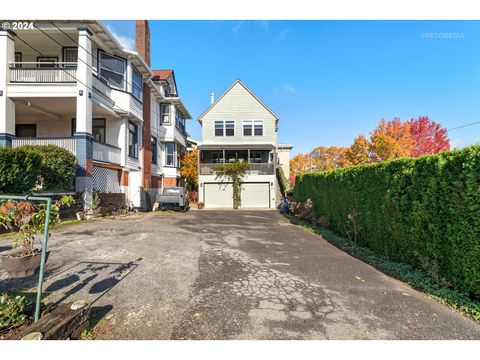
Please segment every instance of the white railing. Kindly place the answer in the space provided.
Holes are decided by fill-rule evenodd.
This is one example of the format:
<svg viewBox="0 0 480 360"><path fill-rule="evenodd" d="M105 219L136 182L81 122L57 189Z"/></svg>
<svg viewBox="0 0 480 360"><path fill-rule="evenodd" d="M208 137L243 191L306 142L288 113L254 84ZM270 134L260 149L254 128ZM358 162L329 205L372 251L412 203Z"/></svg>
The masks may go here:
<svg viewBox="0 0 480 360"><path fill-rule="evenodd" d="M50 63L44 62L10 62L10 82L15 83L76 83L77 69L76 67L77 63L73 62L54 62Z"/></svg>
<svg viewBox="0 0 480 360"><path fill-rule="evenodd" d="M75 139L71 137L63 137L41 138L33 138L28 137L24 138L12 138L12 147L14 148L26 145L53 145L64 148L74 154L76 153L75 146Z"/></svg>
<svg viewBox="0 0 480 360"><path fill-rule="evenodd" d="M249 163L249 166L247 172L248 175L274 175L274 163ZM200 175L214 175L216 167L222 163L200 163Z"/></svg>
<svg viewBox="0 0 480 360"><path fill-rule="evenodd" d="M98 161L121 165L121 149L117 147L107 144L97 142L93 141L93 159Z"/></svg>

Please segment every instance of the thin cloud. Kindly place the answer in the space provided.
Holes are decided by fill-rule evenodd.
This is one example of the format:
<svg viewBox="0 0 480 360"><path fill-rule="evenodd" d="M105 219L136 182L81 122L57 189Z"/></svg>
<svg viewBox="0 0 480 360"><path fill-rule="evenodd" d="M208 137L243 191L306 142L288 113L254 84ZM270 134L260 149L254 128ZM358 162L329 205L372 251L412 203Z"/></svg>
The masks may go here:
<svg viewBox="0 0 480 360"><path fill-rule="evenodd" d="M236 25L232 27L232 31L235 36L241 29L244 22L243 19L242 21L238 21Z"/></svg>
<svg viewBox="0 0 480 360"><path fill-rule="evenodd" d="M296 92L297 91L295 87L290 84L286 83L284 84L283 84L281 88L282 88L283 92L287 93L288 94L292 94Z"/></svg>
<svg viewBox="0 0 480 360"><path fill-rule="evenodd" d="M131 50L135 50L135 39L132 37L124 36L119 34L111 25L107 25L108 30L112 33L112 34L125 49Z"/></svg>
<svg viewBox="0 0 480 360"><path fill-rule="evenodd" d="M284 40L288 35L290 31L288 28L286 28L282 30L277 34L277 39L280 41Z"/></svg>
<svg viewBox="0 0 480 360"><path fill-rule="evenodd" d="M269 31L269 21L267 20L263 20L259 21L255 21L255 26L257 27L258 33L265 34L267 34Z"/></svg>

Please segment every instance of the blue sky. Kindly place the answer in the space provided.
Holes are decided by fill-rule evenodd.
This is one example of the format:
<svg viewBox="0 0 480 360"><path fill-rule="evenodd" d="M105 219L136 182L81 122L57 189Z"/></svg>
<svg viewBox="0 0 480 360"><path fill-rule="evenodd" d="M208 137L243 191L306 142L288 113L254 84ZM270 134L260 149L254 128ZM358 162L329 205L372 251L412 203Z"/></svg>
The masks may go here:
<svg viewBox="0 0 480 360"><path fill-rule="evenodd" d="M181 98L194 118L186 127L193 138L200 139L201 133L197 118L209 104L211 91L219 96L238 77L265 102L280 118L279 142L295 144L294 153L307 151L319 145L333 145L348 146L358 134L368 134L382 118L399 117L403 120L426 115L449 129L480 120L480 21L167 21L150 21L152 56L152 69L174 69ZM448 132L453 146L461 147L480 142L480 124ZM126 46L134 47L134 21L104 21Z"/></svg>

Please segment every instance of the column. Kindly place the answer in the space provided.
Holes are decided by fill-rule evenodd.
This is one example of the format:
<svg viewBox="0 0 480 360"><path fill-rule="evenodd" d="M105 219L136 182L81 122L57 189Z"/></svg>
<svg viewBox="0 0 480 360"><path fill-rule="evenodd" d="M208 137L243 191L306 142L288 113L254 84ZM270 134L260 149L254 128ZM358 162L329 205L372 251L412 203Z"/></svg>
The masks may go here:
<svg viewBox="0 0 480 360"><path fill-rule="evenodd" d="M7 85L10 81L10 67L9 62L13 62L15 58L14 54L15 50L14 43L14 35L13 31L0 29L0 147L11 147L12 139L15 135L15 104L7 95Z"/></svg>
<svg viewBox="0 0 480 360"><path fill-rule="evenodd" d="M91 51L92 33L88 28L78 28L79 33L78 38L79 45L78 50L77 75L77 90L76 113L76 130L74 135L76 144L77 167L76 180L76 191L83 193L83 197L85 206L85 210L91 209L93 204L93 181L92 177L93 171L93 146L92 123L92 71L91 67L92 61Z"/></svg>

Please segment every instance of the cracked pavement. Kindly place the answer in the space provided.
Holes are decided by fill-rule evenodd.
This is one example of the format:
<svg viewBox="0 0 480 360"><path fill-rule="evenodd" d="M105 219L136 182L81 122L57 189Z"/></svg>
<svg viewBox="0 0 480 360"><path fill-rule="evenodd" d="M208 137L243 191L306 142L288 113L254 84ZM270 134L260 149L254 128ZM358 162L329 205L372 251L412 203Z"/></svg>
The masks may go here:
<svg viewBox="0 0 480 360"><path fill-rule="evenodd" d="M103 219L55 229L49 243L51 253L47 268L45 287L48 301L61 302L82 299L92 303L92 312L109 331L102 331L99 338L112 339L480 339L480 325L471 320L334 247L319 236L309 233L294 225L275 211L216 211L204 210L185 213L153 213L116 219ZM12 280L0 268L0 290L33 287L36 279ZM1 248L9 242L5 239L0 239Z"/></svg>

